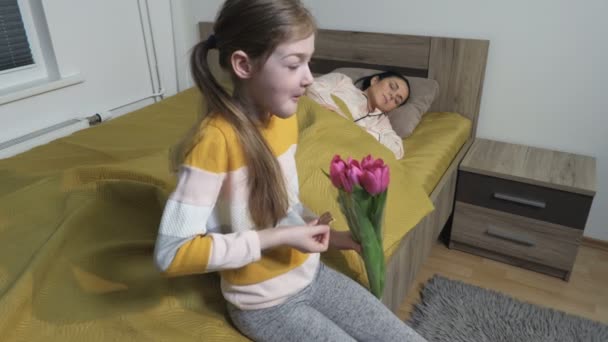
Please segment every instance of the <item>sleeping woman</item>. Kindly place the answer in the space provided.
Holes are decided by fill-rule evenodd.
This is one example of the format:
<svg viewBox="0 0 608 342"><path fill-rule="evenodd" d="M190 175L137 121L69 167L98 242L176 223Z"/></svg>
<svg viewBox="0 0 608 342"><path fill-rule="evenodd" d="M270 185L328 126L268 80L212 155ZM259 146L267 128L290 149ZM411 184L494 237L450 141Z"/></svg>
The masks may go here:
<svg viewBox="0 0 608 342"><path fill-rule="evenodd" d="M309 86L306 93L309 97L325 107L345 117L350 119L348 113L343 113L333 99L332 95L343 101L352 115L352 120L364 129L381 143L391 150L397 159L401 159L404 154L403 139L395 132L386 113L406 103L410 93L408 80L398 73L387 71L359 79L355 82L345 75L340 73L332 73L321 76L315 79L313 84ZM361 90L354 84L361 84Z"/></svg>

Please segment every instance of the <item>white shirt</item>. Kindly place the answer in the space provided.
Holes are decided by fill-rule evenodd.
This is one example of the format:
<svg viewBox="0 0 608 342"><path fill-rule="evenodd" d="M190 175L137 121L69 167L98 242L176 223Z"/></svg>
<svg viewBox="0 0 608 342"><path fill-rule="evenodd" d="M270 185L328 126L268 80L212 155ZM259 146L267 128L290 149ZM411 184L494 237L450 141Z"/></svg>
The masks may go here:
<svg viewBox="0 0 608 342"><path fill-rule="evenodd" d="M394 131L387 115L382 115L381 111L376 109L372 112L368 112L368 100L363 91L357 88L349 77L340 73L331 73L319 77L314 80L313 84L308 87L307 91L307 95L318 103L341 115L346 118L350 118L344 112L343 114L330 95L333 95L341 99L347 106L357 124L364 129L382 144L392 151L397 159L401 159L404 154L404 150L402 138Z"/></svg>

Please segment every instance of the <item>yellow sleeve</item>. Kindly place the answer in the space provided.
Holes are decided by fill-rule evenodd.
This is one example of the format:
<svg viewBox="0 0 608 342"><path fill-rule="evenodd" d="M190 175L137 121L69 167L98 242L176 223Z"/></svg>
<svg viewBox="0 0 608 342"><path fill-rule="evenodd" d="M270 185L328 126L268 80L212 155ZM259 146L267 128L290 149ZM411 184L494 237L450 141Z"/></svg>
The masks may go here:
<svg viewBox="0 0 608 342"><path fill-rule="evenodd" d="M201 236L196 237L182 245L178 250L172 262L167 270L162 274L171 277L194 274L200 274L206 272L212 247L213 239L209 236Z"/></svg>

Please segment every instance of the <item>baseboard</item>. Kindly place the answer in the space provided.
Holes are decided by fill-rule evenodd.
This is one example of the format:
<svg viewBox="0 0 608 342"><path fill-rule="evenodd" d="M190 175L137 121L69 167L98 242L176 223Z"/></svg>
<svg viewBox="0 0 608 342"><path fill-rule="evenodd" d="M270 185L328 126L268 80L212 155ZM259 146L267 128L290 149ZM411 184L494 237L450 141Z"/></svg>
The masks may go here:
<svg viewBox="0 0 608 342"><path fill-rule="evenodd" d="M608 251L608 241L605 241L591 238L583 236L581 240L581 244L588 247L599 249L606 251Z"/></svg>

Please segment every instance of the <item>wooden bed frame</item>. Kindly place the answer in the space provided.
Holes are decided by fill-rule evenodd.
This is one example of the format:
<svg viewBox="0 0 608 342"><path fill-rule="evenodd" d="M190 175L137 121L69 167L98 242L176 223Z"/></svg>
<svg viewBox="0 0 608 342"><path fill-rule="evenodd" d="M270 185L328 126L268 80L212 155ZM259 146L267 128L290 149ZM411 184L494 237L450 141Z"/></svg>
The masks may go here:
<svg viewBox="0 0 608 342"><path fill-rule="evenodd" d="M473 123L471 135L445 172L430 196L435 209L404 237L388 263L383 301L393 312L397 312L415 279L420 268L428 256L434 244L453 211L454 199L458 166L475 138L488 51L489 41L481 40L360 32L328 30L319 30L316 39L316 49L311 70L316 74L327 73L339 67L357 67L375 69L391 69L407 75L434 79L439 83L440 91L430 110L437 111L457 112L470 119ZM199 25L200 36L205 40L212 31L212 23L202 21Z"/></svg>

